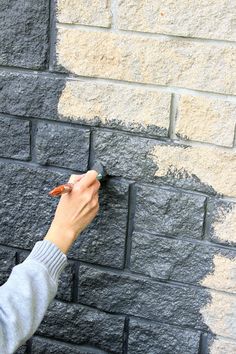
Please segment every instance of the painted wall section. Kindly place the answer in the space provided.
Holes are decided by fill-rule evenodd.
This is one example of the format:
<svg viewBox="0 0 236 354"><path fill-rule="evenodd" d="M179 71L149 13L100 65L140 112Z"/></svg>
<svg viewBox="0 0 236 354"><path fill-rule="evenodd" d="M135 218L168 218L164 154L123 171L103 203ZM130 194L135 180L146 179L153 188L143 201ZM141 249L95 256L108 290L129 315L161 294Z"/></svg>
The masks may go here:
<svg viewBox="0 0 236 354"><path fill-rule="evenodd" d="M235 137L236 109L236 37L235 2L228 0L163 1L105 0L59 0L55 1L43 0L19 1L3 2L0 17L0 185L1 192L0 255L1 262L0 277L1 284L6 280L13 266L25 259L36 241L43 239L54 213L56 201L48 198L47 193L54 185L65 182L71 173L84 173L98 158L104 165L110 178L101 187L100 214L75 243L69 254L69 265L61 277L56 299L51 305L37 333L17 352L32 354L43 352L94 354L184 354L236 354L236 141Z"/></svg>

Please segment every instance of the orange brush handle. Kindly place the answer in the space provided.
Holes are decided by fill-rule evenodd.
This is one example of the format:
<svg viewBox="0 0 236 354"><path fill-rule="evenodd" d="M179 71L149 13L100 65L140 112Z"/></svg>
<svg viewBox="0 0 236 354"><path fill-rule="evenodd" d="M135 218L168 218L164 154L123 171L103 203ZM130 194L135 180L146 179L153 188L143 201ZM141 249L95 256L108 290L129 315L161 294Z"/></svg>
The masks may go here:
<svg viewBox="0 0 236 354"><path fill-rule="evenodd" d="M66 184L60 185L55 188L49 192L49 195L53 197L57 197L62 195L62 194L71 192L73 187L73 184L72 183L68 183Z"/></svg>

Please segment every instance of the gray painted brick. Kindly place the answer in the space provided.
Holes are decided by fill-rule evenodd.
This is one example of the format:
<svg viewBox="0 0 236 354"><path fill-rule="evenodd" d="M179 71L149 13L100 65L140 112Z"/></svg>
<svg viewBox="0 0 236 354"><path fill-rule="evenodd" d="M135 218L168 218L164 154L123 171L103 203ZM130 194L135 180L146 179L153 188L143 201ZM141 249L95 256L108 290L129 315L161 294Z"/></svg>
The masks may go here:
<svg viewBox="0 0 236 354"><path fill-rule="evenodd" d="M48 77L37 74L33 74L11 73L4 71L0 73L0 112L20 116L41 118L56 119L57 117L57 108L60 95L65 85L65 78L57 78L54 76L48 76Z"/></svg>
<svg viewBox="0 0 236 354"><path fill-rule="evenodd" d="M29 121L12 118L0 116L0 156L4 157L24 160L28 160L30 157L30 125Z"/></svg>
<svg viewBox="0 0 236 354"><path fill-rule="evenodd" d="M204 218L204 205L206 198L202 196L176 191L171 191L150 186L137 186L137 198L135 218L135 229L154 234L163 234L176 237L182 237L187 236L193 238L200 239L202 235L202 231Z"/></svg>
<svg viewBox="0 0 236 354"><path fill-rule="evenodd" d="M15 66L37 69L44 68L47 60L48 40L49 10L49 0L1 0L0 25L0 65Z"/></svg>
<svg viewBox="0 0 236 354"><path fill-rule="evenodd" d="M6 282L11 272L11 271L15 264L15 260L16 252L13 250L0 249L0 265L1 263L0 272L0 285L1 285L5 282ZM2 242L1 240L0 238L0 242ZM11 236L10 234L9 236Z"/></svg>
<svg viewBox="0 0 236 354"><path fill-rule="evenodd" d="M177 240L169 238L160 237L143 232L134 232L132 236L131 270L139 273L148 275L153 278L157 278L165 280L171 280L196 284L200 283L206 276L214 270L214 255L221 255L230 259L236 258L236 251L228 250L212 247L204 243L194 243L183 240ZM222 289L219 282L216 288Z"/></svg>
<svg viewBox="0 0 236 354"><path fill-rule="evenodd" d="M1 220L0 227L1 243L10 246L14 246L28 249L32 248L36 241L41 240L45 235L52 220L57 203L57 200L49 197L48 192L55 185L63 183L68 179L69 175L66 175L37 168L31 168L24 166L11 163L0 163L0 181L1 195L0 216Z"/></svg>
<svg viewBox="0 0 236 354"><path fill-rule="evenodd" d="M124 318L121 316L113 316L81 305L75 304L59 303L61 302L54 301L50 306L37 332L39 334L45 336L80 345L84 345L84 344L92 346L98 349L107 351L110 353L122 353L122 339L124 322Z"/></svg>
<svg viewBox="0 0 236 354"><path fill-rule="evenodd" d="M129 330L128 353L131 354L142 354L146 353L151 354L168 354L172 353L177 354L198 354L199 342L201 333L185 329L182 330L168 325L162 324L157 324L150 322L145 321L139 322L141 321L134 319L130 319Z"/></svg>
<svg viewBox="0 0 236 354"><path fill-rule="evenodd" d="M90 131L87 129L83 129L76 126L73 127L48 123L39 123L37 128L36 139L36 147L37 161L43 165L50 165L70 168L75 170L84 171L86 170L88 165L89 151Z"/></svg>
<svg viewBox="0 0 236 354"><path fill-rule="evenodd" d="M68 343L64 343L57 341L44 338L37 337L33 337L32 345L31 349L32 353L43 354L69 354L67 353L74 354L105 354L104 351L97 350L95 351L92 349L86 349L80 346L75 345Z"/></svg>
<svg viewBox="0 0 236 354"><path fill-rule="evenodd" d="M153 148L159 145L163 145L160 141L156 141L152 139L143 138L135 136L130 136L125 134L114 132L106 132L101 130L97 130L94 135L93 147L95 152L95 158L99 159L104 165L109 175L114 176L120 176L141 181L153 182L156 184L167 185L215 194L215 192L211 186L203 183L195 176L190 176L183 172L183 176L179 171L178 175L171 172L162 177L154 176L159 167L152 154ZM171 145L164 144L166 147Z"/></svg>
<svg viewBox="0 0 236 354"><path fill-rule="evenodd" d="M81 234L69 253L69 256L85 261L119 268L123 268L124 258L126 233L128 198L128 183L124 181L109 180L102 184L100 195L100 207L99 214L88 228Z"/></svg>
<svg viewBox="0 0 236 354"><path fill-rule="evenodd" d="M84 304L92 306L102 310L114 313L122 313L182 326L186 326L198 328L205 328L200 310L211 299L208 290L190 286L178 286L170 284L155 282L147 278L115 273L103 271L84 265L80 267L79 286L79 301Z"/></svg>

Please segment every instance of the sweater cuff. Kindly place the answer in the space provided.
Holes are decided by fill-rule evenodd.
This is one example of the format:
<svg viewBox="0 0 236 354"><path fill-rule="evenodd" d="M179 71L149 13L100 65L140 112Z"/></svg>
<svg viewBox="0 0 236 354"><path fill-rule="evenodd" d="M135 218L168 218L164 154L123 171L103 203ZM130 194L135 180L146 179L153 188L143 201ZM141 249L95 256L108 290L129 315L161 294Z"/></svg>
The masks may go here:
<svg viewBox="0 0 236 354"><path fill-rule="evenodd" d="M38 262L44 265L55 282L57 282L60 275L66 266L68 264L66 255L54 244L51 242L47 240L42 240L44 241L38 241L35 245L30 254L27 258L27 260L33 260Z"/></svg>

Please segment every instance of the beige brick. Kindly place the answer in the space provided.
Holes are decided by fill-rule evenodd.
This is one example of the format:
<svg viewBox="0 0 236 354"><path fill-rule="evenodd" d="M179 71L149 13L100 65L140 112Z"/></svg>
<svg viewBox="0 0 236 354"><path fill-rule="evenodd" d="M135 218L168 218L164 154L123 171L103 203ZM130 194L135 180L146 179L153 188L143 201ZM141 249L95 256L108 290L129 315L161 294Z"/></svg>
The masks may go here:
<svg viewBox="0 0 236 354"><path fill-rule="evenodd" d="M57 19L59 22L76 24L89 25L103 27L110 27L111 23L110 2L109 0L57 0Z"/></svg>
<svg viewBox="0 0 236 354"><path fill-rule="evenodd" d="M61 117L92 124L97 120L103 125L117 126L126 130L147 131L153 134L164 135L168 135L169 119L171 94L167 93L163 93L155 91L128 87L124 85L104 84L75 81L68 81L61 95L58 107L58 111Z"/></svg>
<svg viewBox="0 0 236 354"><path fill-rule="evenodd" d="M118 27L122 29L181 36L217 39L224 40L230 40L234 41L236 38L236 2L231 0L184 0L180 1L166 0L148 0L119 0L118 11Z"/></svg>
<svg viewBox="0 0 236 354"><path fill-rule="evenodd" d="M222 46L182 40L162 40L143 38L139 36L129 35L123 35L106 32L84 31L73 28L70 29L59 26L58 32L57 53L57 63L69 71L79 75L105 78L163 85L167 85L232 94L236 93L236 72L235 68L236 58L236 47L232 46Z"/></svg>
<svg viewBox="0 0 236 354"><path fill-rule="evenodd" d="M176 133L182 137L185 138L198 141L212 143L219 145L232 147L234 139L234 132L236 120L236 104L217 99L211 99L204 97L195 97L185 95L187 96L181 96L179 103L179 110L176 125Z"/></svg>
<svg viewBox="0 0 236 354"><path fill-rule="evenodd" d="M236 342L228 339L223 339L216 337L218 338L214 339L212 344L210 347L209 354L235 354L236 352Z"/></svg>
<svg viewBox="0 0 236 354"><path fill-rule="evenodd" d="M170 175L178 179L182 179L189 176L196 176L202 183L212 187L217 193L232 197L236 197L236 152L229 150L225 150L211 146L191 146L187 147L170 145L156 145L149 153L148 158L151 158L155 162L158 167L155 175L158 177L164 177ZM233 222L234 216L231 221L230 216L229 217L230 222Z"/></svg>

